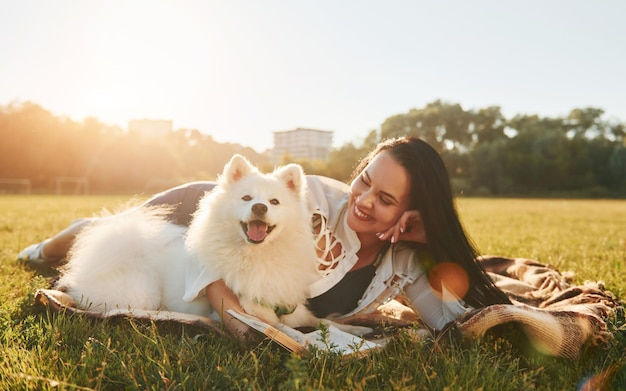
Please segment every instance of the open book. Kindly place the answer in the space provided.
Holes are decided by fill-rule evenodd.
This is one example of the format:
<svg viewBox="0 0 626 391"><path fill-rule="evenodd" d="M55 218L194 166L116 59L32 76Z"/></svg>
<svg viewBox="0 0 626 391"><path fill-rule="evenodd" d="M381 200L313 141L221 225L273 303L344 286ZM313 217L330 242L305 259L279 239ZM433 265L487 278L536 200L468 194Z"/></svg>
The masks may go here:
<svg viewBox="0 0 626 391"><path fill-rule="evenodd" d="M325 331L318 329L309 332L305 332L295 329L283 324L273 326L251 315L232 310L227 310L228 313L268 337L288 350L305 355L311 354L311 348L315 347L321 351L331 351L346 356L356 354L366 354L374 350L381 348L383 345L346 332L332 325L328 325Z"/></svg>

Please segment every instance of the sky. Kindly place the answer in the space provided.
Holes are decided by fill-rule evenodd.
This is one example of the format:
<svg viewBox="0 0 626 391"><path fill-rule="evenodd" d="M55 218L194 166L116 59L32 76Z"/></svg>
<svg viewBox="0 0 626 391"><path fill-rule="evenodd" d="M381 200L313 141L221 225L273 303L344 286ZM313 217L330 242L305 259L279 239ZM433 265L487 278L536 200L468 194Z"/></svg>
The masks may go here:
<svg viewBox="0 0 626 391"><path fill-rule="evenodd" d="M607 118L626 123L626 1L534 0L442 0L434 1L308 0L171 0L0 0L0 106L31 101L57 115L81 121L89 117L126 129L131 119L171 119L175 129L196 129L213 137L216 141L237 143L262 151L273 146L273 133L300 127L334 131L334 146L360 141L389 117L438 100L460 104L466 111L499 105L506 118L519 114L566 116L573 108L602 107Z"/></svg>

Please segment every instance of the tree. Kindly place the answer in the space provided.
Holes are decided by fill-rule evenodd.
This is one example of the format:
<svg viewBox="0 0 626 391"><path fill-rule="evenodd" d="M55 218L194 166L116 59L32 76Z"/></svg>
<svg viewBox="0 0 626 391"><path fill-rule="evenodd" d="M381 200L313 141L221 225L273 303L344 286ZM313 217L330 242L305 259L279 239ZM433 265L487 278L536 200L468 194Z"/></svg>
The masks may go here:
<svg viewBox="0 0 626 391"><path fill-rule="evenodd" d="M346 143L341 147L330 152L329 158L326 164L326 167L320 174L345 182L349 181L353 171L359 161L367 152L351 143Z"/></svg>
<svg viewBox="0 0 626 391"><path fill-rule="evenodd" d="M424 140L441 152L447 149L461 148L468 145L471 140L469 129L470 121L470 115L458 104L449 104L438 100L429 104L423 109L411 109L408 113L395 115L385 120L381 126L381 139L404 136L414 136Z"/></svg>
<svg viewBox="0 0 626 391"><path fill-rule="evenodd" d="M469 157L471 168L470 181L472 191L478 194L485 195L500 195L512 192L513 181L507 171L510 165L508 146L508 141L503 138L499 138L479 143L471 152Z"/></svg>
<svg viewBox="0 0 626 391"><path fill-rule="evenodd" d="M565 121L565 129L571 137L585 137L592 138L600 136L605 137L607 129L601 119L604 113L603 109L589 107L581 109L577 108L572 110Z"/></svg>
<svg viewBox="0 0 626 391"><path fill-rule="evenodd" d="M507 121L503 115L499 106L491 106L470 113L471 128L472 132L472 142L475 144L487 143L493 141L506 139L505 129Z"/></svg>

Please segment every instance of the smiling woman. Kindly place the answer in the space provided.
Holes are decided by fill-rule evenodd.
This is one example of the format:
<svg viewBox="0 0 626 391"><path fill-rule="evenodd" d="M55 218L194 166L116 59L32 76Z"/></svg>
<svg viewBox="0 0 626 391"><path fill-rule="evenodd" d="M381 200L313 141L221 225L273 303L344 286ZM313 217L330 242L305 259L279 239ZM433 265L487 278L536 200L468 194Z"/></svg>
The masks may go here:
<svg viewBox="0 0 626 391"><path fill-rule="evenodd" d="M458 217L446 167L435 149L421 139L405 137L383 141L358 164L351 187L330 178L309 175L306 179L307 214L304 223L314 235L317 257L313 254L316 277L307 287L308 307L316 316L349 321L360 317L375 316L381 305L397 298L410 307L408 311L436 333L454 329L466 336L479 335L513 319L521 328L505 336L524 345L534 341L537 349L548 354L577 359L582 345L589 343L599 346L613 338L604 319L619 306L599 283L587 290L571 287L585 304L584 308L555 306L537 318L536 301L524 300L524 287L534 290L514 269L522 272L531 266L540 272L550 269L532 260L495 257L480 258ZM241 310L240 299L226 279L207 271L209 265L200 264L185 279L185 302L208 300L213 308ZM195 183L168 190L152 198L146 205L176 206L175 211L183 207L182 225L193 224L198 217L198 191ZM55 255L63 257L75 235L86 226L93 226L95 220L85 220L54 237L25 249L17 257L30 263L51 264L49 247L62 239L66 251ZM248 221L244 229L249 241L263 245L269 225L254 222L258 217L236 221L237 232L241 230L240 221ZM248 327L227 316L220 318L237 337ZM278 200L268 192L268 203L253 206L251 211L260 216ZM555 270L552 274L559 283L557 292L548 292L548 299L561 295L562 289L571 289ZM559 336L557 341L543 330L548 318L551 322L550 329ZM245 193L231 199L249 202L248 186ZM221 240L219 244L228 247L236 244ZM547 340L549 349L542 350ZM213 236L198 236L203 240Z"/></svg>

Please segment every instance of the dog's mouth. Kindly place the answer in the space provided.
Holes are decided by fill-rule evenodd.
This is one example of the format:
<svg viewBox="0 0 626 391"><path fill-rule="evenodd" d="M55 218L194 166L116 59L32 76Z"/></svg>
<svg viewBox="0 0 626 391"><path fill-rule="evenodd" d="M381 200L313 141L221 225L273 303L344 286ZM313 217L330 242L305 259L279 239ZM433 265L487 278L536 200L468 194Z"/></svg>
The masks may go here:
<svg viewBox="0 0 626 391"><path fill-rule="evenodd" d="M265 222L260 220L253 220L248 222L241 222L242 229L246 235L248 242L255 244L262 243L272 230L277 226L273 225L269 225Z"/></svg>

